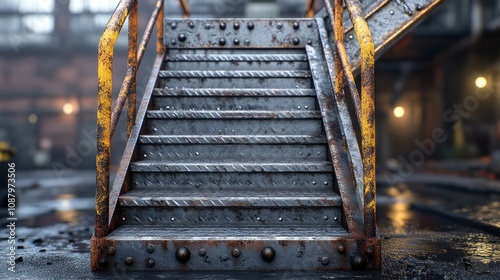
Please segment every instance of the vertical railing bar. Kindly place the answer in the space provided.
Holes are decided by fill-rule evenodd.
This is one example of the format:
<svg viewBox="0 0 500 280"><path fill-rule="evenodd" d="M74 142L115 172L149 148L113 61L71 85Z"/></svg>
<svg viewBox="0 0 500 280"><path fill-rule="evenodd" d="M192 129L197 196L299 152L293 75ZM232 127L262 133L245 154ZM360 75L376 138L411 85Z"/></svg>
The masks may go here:
<svg viewBox="0 0 500 280"><path fill-rule="evenodd" d="M306 5L306 17L311 18L314 16L314 8L315 0L308 0L307 4Z"/></svg>
<svg viewBox="0 0 500 280"><path fill-rule="evenodd" d="M183 17L185 18L189 18L190 16L190 9L189 5L184 1L186 0L179 0L179 2L183 11Z"/></svg>
<svg viewBox="0 0 500 280"><path fill-rule="evenodd" d="M375 167L376 163L375 158L375 113L374 90L374 45L371 33L358 1L356 0L345 0L354 29L360 46L361 52L361 112L362 110L361 122L363 171L364 197L364 232L366 237L376 237L376 202Z"/></svg>
<svg viewBox="0 0 500 280"><path fill-rule="evenodd" d="M160 3L160 7L159 14L157 18L157 35L156 48L157 54L162 54L165 52L164 41L164 15L165 9L163 1L158 1L162 3Z"/></svg>
<svg viewBox="0 0 500 280"><path fill-rule="evenodd" d="M131 68L135 70L132 71L132 79L130 87L128 94L127 125L127 140L129 137L136 120L136 103L137 95L136 91L137 69L137 62L138 40L138 1L135 1L132 7L129 15L128 24L128 49L127 68Z"/></svg>

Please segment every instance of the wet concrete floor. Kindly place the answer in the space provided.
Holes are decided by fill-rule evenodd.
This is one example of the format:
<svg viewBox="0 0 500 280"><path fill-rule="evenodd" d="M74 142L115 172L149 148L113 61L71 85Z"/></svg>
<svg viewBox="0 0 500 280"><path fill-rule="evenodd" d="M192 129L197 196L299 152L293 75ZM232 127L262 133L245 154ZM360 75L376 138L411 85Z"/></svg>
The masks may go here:
<svg viewBox="0 0 500 280"><path fill-rule="evenodd" d="M92 179L71 180L59 180L58 184L29 182L20 189L18 194L20 198L16 228L16 272L8 272L5 260L0 268L0 279L359 279L500 279L500 247L498 194L461 192L447 189L439 189L426 185L414 185L378 186L378 226L382 238L383 258L383 269L379 272L223 272L154 272L90 272L89 267L89 240L93 231L93 210L94 204ZM8 251L8 230L4 222L0 233L0 253L6 261ZM492 227L482 227L483 223L473 223L478 220L485 221ZM3 223L6 217L3 208L1 214Z"/></svg>

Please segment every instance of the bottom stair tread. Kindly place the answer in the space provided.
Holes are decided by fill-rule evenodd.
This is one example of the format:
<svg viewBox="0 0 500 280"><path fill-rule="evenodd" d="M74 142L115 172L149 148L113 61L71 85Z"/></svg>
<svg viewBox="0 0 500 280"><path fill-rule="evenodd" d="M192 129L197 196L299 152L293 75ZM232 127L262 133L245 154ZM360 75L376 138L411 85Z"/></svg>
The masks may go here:
<svg viewBox="0 0 500 280"><path fill-rule="evenodd" d="M337 238L346 238L350 236L345 229L340 225L319 226L303 225L288 225L284 224L279 226L244 226L240 225L226 226L201 226L191 227L181 226L171 227L148 225L149 226L140 225L124 225L118 228L107 237L110 239L119 241L134 240L146 241L149 240L181 240L200 241L209 240L213 241L218 240L299 240L307 241L320 240L331 240Z"/></svg>

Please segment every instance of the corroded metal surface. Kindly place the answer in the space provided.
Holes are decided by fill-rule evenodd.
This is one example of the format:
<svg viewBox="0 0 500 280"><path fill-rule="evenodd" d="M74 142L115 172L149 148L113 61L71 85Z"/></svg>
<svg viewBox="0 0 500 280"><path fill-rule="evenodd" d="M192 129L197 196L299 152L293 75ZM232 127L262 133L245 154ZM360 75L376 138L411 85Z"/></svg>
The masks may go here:
<svg viewBox="0 0 500 280"><path fill-rule="evenodd" d="M170 62L174 61L181 62L199 62L203 61L218 62L250 62L254 63L263 62L268 62L275 61L279 62L302 61L307 61L307 57L305 55L295 54L284 55L262 54L220 54L216 55L214 54L210 55L198 54L186 54L182 55L178 54L176 55L166 55L165 60Z"/></svg>
<svg viewBox="0 0 500 280"><path fill-rule="evenodd" d="M284 96L316 96L314 89L277 89L255 88L240 89L236 88L202 89L204 88L167 88L159 89L159 88L154 91L155 96L206 96L210 97L227 96L250 96L254 97L267 96L275 97Z"/></svg>
<svg viewBox="0 0 500 280"><path fill-rule="evenodd" d="M182 78L285 78L310 77L309 71L265 71L259 70L251 71L227 71L223 70L211 71L185 71L161 71L158 77L165 78L171 78L175 77Z"/></svg>
<svg viewBox="0 0 500 280"><path fill-rule="evenodd" d="M254 135L250 136L232 135L222 135L200 136L171 136L165 135L155 136L150 135L146 136L141 136L138 141L143 144L326 144L326 138L321 136L297 135Z"/></svg>

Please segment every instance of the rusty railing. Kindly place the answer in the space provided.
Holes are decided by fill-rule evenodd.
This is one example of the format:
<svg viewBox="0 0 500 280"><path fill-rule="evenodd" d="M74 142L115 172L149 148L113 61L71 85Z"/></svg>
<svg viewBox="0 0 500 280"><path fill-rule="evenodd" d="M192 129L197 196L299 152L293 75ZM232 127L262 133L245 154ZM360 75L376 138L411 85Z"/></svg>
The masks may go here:
<svg viewBox="0 0 500 280"><path fill-rule="evenodd" d="M103 237L108 235L110 221L109 214L110 161L111 148L110 144L121 113L126 102L128 101L127 110L127 138L129 137L136 120L136 84L137 72L154 27L156 23L157 31L156 50L158 54L164 53L163 34L163 21L164 15L163 0L158 0L146 28L140 44L138 44L138 0L121 0L117 6L106 26L100 38L98 52L98 81L97 134L96 177L96 210L95 233L96 237ZM112 93L114 46L119 34L128 17L128 44L127 71L118 95L115 106L112 111Z"/></svg>
<svg viewBox="0 0 500 280"><path fill-rule="evenodd" d="M363 201L359 201L363 206L364 234L367 237L376 237L376 231L375 162L375 115L374 92L374 45L371 33L358 1L356 0L344 0L360 46L361 66L361 98L358 92L346 51L344 43L344 27L343 23L344 5L343 0L334 0L334 9L329 1L325 0L325 5L328 12L334 35L335 47L335 59L334 63L335 75L335 86L334 90L337 94L342 92L346 83L352 98L357 119L361 127L361 144L363 167Z"/></svg>

